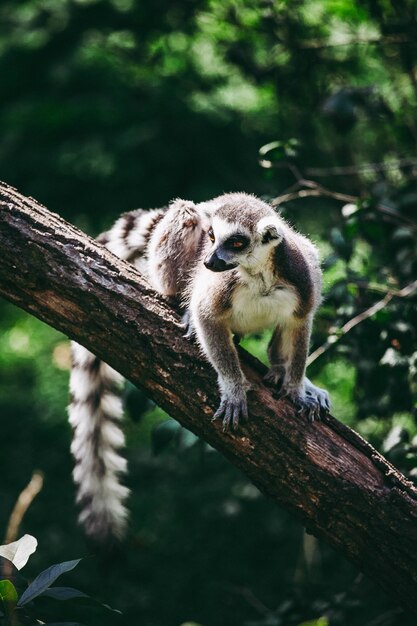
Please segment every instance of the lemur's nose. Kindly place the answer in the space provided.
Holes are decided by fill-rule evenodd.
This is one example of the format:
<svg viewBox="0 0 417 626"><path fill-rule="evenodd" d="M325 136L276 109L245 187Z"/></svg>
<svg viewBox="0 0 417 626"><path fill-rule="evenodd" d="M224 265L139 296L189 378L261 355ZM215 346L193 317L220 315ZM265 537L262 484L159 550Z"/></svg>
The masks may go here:
<svg viewBox="0 0 417 626"><path fill-rule="evenodd" d="M212 256L208 257L204 260L204 264L206 268L212 271L217 272L225 271L229 267L227 263L213 254Z"/></svg>
<svg viewBox="0 0 417 626"><path fill-rule="evenodd" d="M209 257L204 260L204 264L206 268L212 270L214 267L216 263L216 262L215 258L211 257Z"/></svg>

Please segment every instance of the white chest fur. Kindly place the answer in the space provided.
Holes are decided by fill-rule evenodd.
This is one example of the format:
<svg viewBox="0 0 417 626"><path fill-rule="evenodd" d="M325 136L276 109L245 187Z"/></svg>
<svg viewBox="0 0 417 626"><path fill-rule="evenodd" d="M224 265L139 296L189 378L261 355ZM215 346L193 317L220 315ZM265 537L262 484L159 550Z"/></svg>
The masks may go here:
<svg viewBox="0 0 417 626"><path fill-rule="evenodd" d="M232 331L239 334L244 334L254 332L280 324L287 324L292 317L298 305L298 298L293 288L283 285L267 285L263 279L251 279L237 287L233 295L230 322Z"/></svg>

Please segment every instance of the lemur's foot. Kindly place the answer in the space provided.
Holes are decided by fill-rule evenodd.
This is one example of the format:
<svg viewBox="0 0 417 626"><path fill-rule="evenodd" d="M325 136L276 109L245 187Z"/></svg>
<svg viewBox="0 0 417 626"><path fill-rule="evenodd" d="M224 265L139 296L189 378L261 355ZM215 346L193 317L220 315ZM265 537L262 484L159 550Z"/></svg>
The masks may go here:
<svg viewBox="0 0 417 626"><path fill-rule="evenodd" d="M305 393L308 398L313 399L319 404L321 414L330 412L331 404L328 392L327 391L316 386L307 378L305 380Z"/></svg>
<svg viewBox="0 0 417 626"><path fill-rule="evenodd" d="M281 397L287 397L295 405L298 414L301 414L306 416L309 422L319 421L323 415L329 412L330 408L330 402L329 397L326 391L315 386L306 378L304 390L289 387L282 389Z"/></svg>
<svg viewBox="0 0 417 626"><path fill-rule="evenodd" d="M226 432L230 430L237 430L240 420L247 421L248 419L248 412L246 394L238 394L235 396L222 396L220 406L214 414L212 420L221 419L223 420L223 432Z"/></svg>
<svg viewBox="0 0 417 626"><path fill-rule="evenodd" d="M281 398L285 397L289 399L295 407L297 411L297 414L306 416L309 422L319 421L321 416L320 404L311 397L304 394L297 389L283 389L280 395Z"/></svg>

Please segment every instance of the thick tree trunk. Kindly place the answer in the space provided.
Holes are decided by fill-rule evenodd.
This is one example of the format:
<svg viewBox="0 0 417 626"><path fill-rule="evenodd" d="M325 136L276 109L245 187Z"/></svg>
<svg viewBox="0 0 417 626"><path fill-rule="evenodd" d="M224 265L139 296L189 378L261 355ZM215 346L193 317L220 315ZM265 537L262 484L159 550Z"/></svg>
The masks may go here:
<svg viewBox="0 0 417 626"><path fill-rule="evenodd" d="M219 399L214 371L201 356L196 345L183 337L179 316L148 285L137 271L32 199L23 197L14 189L0 183L0 294L87 347L147 392L155 402L186 427L218 449L246 474L262 492L294 512L313 534L325 539L408 608L417 612L417 489L357 434L330 417L323 423L308 424L296 414L290 403L276 399L261 382L265 367L241 350L241 359L246 375L258 388L249 394L250 421L235 433L223 433L220 423L210 421Z"/></svg>

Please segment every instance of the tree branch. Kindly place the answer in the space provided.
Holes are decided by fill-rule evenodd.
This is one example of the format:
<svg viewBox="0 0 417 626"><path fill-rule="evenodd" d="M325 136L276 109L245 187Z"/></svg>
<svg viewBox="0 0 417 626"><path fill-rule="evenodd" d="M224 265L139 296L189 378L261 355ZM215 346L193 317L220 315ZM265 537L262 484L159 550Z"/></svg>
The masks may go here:
<svg viewBox="0 0 417 626"><path fill-rule="evenodd" d="M309 197L328 197L343 202L357 204L361 199L360 197L348 194L332 191L314 181L301 178L291 188L289 192L274 198L271 202L272 206L277 207L284 203L299 199L303 199ZM389 219L395 222L404 223L411 227L413 230L417 230L417 224L407 216L398 211L390 206L379 203L374 206L378 211ZM290 171L294 171L293 167Z"/></svg>
<svg viewBox="0 0 417 626"><path fill-rule="evenodd" d="M298 416L290 402L276 399L271 391L261 383L265 367L241 349L240 353L244 372L257 389L249 393L250 422L240 427L237 433L223 433L220 423L210 421L218 400L215 372L201 356L198 347L183 337L179 317L162 298L153 292L136 269L117 258L96 242L48 211L32 199L23 197L14 189L0 183L0 245L2 253L0 268L0 294L87 347L148 393L164 410L220 451L249 477L261 491L295 513L312 533L325 539L406 606L417 613L417 489L358 435L330 416L324 423L309 424Z"/></svg>

